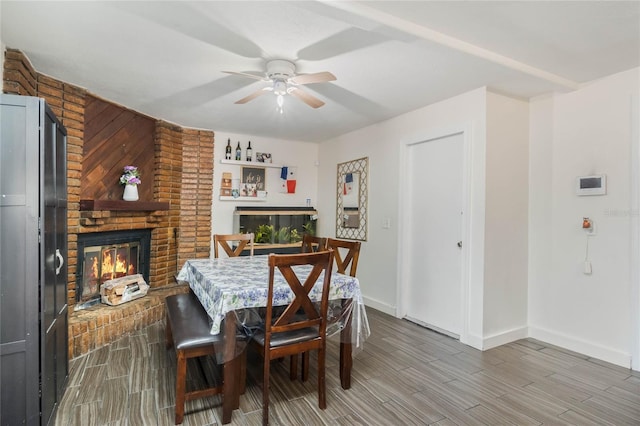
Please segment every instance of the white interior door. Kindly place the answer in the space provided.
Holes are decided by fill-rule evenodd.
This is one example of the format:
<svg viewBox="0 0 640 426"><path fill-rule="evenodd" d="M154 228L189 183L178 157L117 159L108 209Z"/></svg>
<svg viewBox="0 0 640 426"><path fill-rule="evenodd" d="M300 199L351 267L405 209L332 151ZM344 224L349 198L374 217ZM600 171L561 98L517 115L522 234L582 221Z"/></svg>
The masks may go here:
<svg viewBox="0 0 640 426"><path fill-rule="evenodd" d="M464 141L463 132L415 144L408 146L408 199L407 204L409 221L406 225L409 231L407 273L408 278L407 293L407 318L451 335L460 337L462 326L462 230Z"/></svg>

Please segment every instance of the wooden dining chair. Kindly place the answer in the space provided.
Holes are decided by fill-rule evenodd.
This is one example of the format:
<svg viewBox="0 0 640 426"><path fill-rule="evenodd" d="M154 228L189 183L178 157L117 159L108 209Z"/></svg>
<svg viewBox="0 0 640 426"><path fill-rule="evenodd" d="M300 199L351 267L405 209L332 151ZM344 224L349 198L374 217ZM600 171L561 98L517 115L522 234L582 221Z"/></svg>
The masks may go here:
<svg viewBox="0 0 640 426"><path fill-rule="evenodd" d="M315 236L308 234L304 234L303 236L301 250L302 253L310 253L315 252L322 251L326 250L327 239L325 238Z"/></svg>
<svg viewBox="0 0 640 426"><path fill-rule="evenodd" d="M359 241L350 241L327 238L327 247L334 250L334 257L338 273L345 274L355 277L356 274L361 244Z"/></svg>
<svg viewBox="0 0 640 426"><path fill-rule="evenodd" d="M230 257L235 257L240 255L247 245L249 248L251 257L254 255L254 234L250 233L244 234L241 233L237 234L214 234L214 257L218 259L219 255L218 246L222 247L226 254ZM237 241L238 245L233 249L230 243L232 243Z"/></svg>
<svg viewBox="0 0 640 426"><path fill-rule="evenodd" d="M314 253L288 254L280 255L270 254L268 259L269 267L269 283L264 330L258 331L250 342L264 358L263 369L263 426L269 423L269 399L270 361L276 359L314 350L318 350L318 404L320 409L326 409L325 357L328 298L333 260L333 250ZM294 295L293 300L276 314L273 305L274 281L277 270L284 277ZM309 294L318 279L324 271L319 307L311 301ZM309 265L313 268L302 284L292 267L300 265Z"/></svg>

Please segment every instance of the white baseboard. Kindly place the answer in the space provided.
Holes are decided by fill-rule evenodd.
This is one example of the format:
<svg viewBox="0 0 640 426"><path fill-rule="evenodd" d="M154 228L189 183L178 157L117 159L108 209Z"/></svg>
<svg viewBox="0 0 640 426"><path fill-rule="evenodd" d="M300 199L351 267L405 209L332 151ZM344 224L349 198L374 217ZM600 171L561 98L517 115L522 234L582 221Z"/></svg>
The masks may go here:
<svg viewBox="0 0 640 426"><path fill-rule="evenodd" d="M376 300L363 296L363 299L365 306L373 308L378 310L382 312L395 317L396 315L396 307Z"/></svg>
<svg viewBox="0 0 640 426"><path fill-rule="evenodd" d="M523 326L504 332L492 335L493 336L484 337L482 343L482 349L485 350L491 349L498 346L528 337L528 327Z"/></svg>
<svg viewBox="0 0 640 426"><path fill-rule="evenodd" d="M626 368L631 368L631 354L626 353L572 337L537 327L529 327L529 337L576 352Z"/></svg>
<svg viewBox="0 0 640 426"><path fill-rule="evenodd" d="M480 336L474 334L468 333L466 336L462 335L460 337L460 342L464 344L479 350L483 350L483 338Z"/></svg>

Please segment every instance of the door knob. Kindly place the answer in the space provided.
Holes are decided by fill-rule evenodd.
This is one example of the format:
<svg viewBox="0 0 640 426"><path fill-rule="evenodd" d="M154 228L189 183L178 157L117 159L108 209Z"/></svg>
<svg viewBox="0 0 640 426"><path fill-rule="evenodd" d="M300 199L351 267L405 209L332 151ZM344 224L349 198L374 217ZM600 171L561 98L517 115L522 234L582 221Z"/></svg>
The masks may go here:
<svg viewBox="0 0 640 426"><path fill-rule="evenodd" d="M458 241L457 244L458 248L462 248L462 241Z"/></svg>

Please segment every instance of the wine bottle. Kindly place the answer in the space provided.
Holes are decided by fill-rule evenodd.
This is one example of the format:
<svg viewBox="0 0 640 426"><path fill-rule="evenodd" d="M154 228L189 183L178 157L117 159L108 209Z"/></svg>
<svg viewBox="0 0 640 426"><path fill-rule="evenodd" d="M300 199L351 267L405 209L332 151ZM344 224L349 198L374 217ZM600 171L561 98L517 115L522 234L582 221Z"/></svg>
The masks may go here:
<svg viewBox="0 0 640 426"><path fill-rule="evenodd" d="M227 160L231 160L232 154L232 148L230 144L230 139L229 137L228 142L226 147L225 158Z"/></svg>
<svg viewBox="0 0 640 426"><path fill-rule="evenodd" d="M252 161L252 152L251 143L249 140L248 145L246 152L246 161Z"/></svg>
<svg viewBox="0 0 640 426"><path fill-rule="evenodd" d="M240 142L238 141L237 147L236 149L235 160L240 161L241 159L241 151Z"/></svg>

